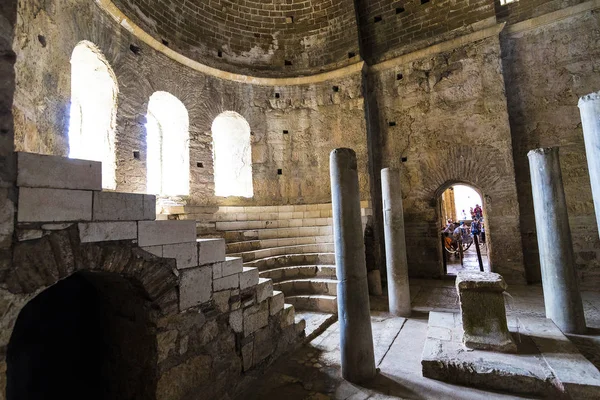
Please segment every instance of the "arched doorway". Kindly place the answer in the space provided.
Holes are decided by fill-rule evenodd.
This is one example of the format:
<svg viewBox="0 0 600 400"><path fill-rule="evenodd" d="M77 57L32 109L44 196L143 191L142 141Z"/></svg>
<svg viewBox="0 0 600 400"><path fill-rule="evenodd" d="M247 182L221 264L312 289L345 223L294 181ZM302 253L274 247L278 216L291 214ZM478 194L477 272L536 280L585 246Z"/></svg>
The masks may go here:
<svg viewBox="0 0 600 400"><path fill-rule="evenodd" d="M454 276L459 272L464 270L485 271L490 271L489 252L490 235L486 228L485 208L481 191L471 185L463 183L455 183L442 186L438 192L438 210L442 257L442 267L445 275Z"/></svg>
<svg viewBox="0 0 600 400"><path fill-rule="evenodd" d="M92 42L82 41L74 48L71 59L71 97L69 131L69 157L98 161L102 162L102 187L108 189L116 189L116 179L115 130L118 88L116 77L108 62L100 51Z"/></svg>
<svg viewBox="0 0 600 400"><path fill-rule="evenodd" d="M156 367L157 352L156 337L143 290L121 276L111 273L86 271L76 273L43 291L29 302L20 312L7 347L7 400L36 399L154 399L156 395Z"/></svg>
<svg viewBox="0 0 600 400"><path fill-rule="evenodd" d="M231 111L225 111L214 119L212 127L214 171L215 189L215 195L224 197L232 196L253 197L252 169L251 140L251 131L248 122L238 113Z"/></svg>
<svg viewBox="0 0 600 400"><path fill-rule="evenodd" d="M184 104L172 94L160 91L154 93L150 98L148 107L146 127L147 137L147 193L168 196L189 195L189 117L188 112Z"/></svg>

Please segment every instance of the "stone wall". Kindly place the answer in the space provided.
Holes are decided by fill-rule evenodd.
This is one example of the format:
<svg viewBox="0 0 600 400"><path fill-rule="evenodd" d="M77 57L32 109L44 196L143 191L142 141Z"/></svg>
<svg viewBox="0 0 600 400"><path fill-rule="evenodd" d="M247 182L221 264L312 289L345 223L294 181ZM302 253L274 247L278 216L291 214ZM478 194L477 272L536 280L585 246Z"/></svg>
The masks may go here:
<svg viewBox="0 0 600 400"><path fill-rule="evenodd" d="M358 47L355 14L352 0L290 0L286 1L258 0L237 1L225 0L205 0L192 2L180 0L119 0L114 3L139 25L160 41L167 42L168 46L191 58L219 68L236 72L245 71L255 76L295 76L299 74L329 70L357 61Z"/></svg>
<svg viewBox="0 0 600 400"><path fill-rule="evenodd" d="M119 88L117 116L117 191L146 192L146 168L145 119L149 98L155 91L167 91L181 100L188 110L190 121L190 198L185 200L192 204L298 204L330 201L328 156L332 149L338 147L352 147L358 152L363 198L368 199L368 178L366 166L366 145L359 72L347 77L310 85L279 86L261 86L226 81L202 74L175 61L143 44L126 30L120 27L94 3L69 0L61 0L46 6L24 1L20 2L21 12L14 45L17 56L17 88L14 105L17 150L59 155L68 155L68 129L70 94L70 56L74 47L82 40L89 40L99 47L115 72ZM252 130L254 199L214 197L211 126L215 117L227 110L239 112L248 122ZM134 151L139 151L139 158L134 157Z"/></svg>
<svg viewBox="0 0 600 400"><path fill-rule="evenodd" d="M504 5L500 5L500 0L494 0L497 19L500 22L506 22L510 24L522 21L531 18L536 17L578 4L586 2L586 0L546 0L514 1Z"/></svg>
<svg viewBox="0 0 600 400"><path fill-rule="evenodd" d="M379 73L378 77L384 166L400 167L402 176L409 269L411 276L438 276L442 275L439 199L443 191L452 184L464 182L482 191L486 215L486 228L490 241L491 268L512 282L524 282L525 278L518 225L519 215L512 159L512 149L500 55L500 47L497 34L486 39L460 46L450 50L405 63Z"/></svg>
<svg viewBox="0 0 600 400"><path fill-rule="evenodd" d="M600 37L600 17L596 9L534 29L503 34L501 42L509 112L513 143L517 186L519 201L524 252L530 280L540 280L539 259L537 247L527 152L536 147L559 146L565 191L577 264L583 287L596 290L600 277L600 244L596 225L579 112L577 105L579 96L600 90L600 49L597 44Z"/></svg>

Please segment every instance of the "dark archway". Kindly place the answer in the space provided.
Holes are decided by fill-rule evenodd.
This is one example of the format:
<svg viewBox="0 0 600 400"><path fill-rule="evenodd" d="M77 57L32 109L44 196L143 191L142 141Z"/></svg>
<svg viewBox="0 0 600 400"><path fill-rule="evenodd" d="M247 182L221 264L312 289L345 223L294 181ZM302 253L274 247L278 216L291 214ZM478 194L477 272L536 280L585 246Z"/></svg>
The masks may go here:
<svg viewBox="0 0 600 400"><path fill-rule="evenodd" d="M143 289L127 279L112 273L83 271L74 274L43 291L24 307L18 317L7 348L7 400L60 399L103 399L154 399L156 391L156 338L150 314L149 304Z"/></svg>

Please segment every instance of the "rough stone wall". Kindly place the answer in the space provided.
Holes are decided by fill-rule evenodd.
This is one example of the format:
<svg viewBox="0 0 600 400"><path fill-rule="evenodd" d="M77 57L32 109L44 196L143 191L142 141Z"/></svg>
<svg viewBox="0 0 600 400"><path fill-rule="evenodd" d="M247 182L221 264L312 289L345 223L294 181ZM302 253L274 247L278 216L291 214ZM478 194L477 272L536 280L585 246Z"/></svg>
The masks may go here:
<svg viewBox="0 0 600 400"><path fill-rule="evenodd" d="M334 147L353 147L359 155L361 187L364 198L368 198L368 181L362 98L360 94L360 74L338 80L312 85L281 87L258 86L225 81L201 74L174 61L146 46L120 27L93 3L70 0L61 0L45 6L25 1L19 2L20 16L14 48L17 55L17 89L13 108L16 116L16 150L59 155L68 155L68 128L70 93L70 56L74 47L82 40L89 40L99 47L115 72L119 88L117 115L117 191L146 192L146 168L145 119L149 98L155 91L167 91L181 100L188 110L190 121L190 204L298 204L330 201L328 154ZM214 197L211 126L215 117L227 110L235 111L244 116L252 128L253 153L254 199ZM130 47L133 43L139 50L136 55ZM139 151L139 159L134 157L134 151Z"/></svg>
<svg viewBox="0 0 600 400"><path fill-rule="evenodd" d="M500 22L506 22L510 24L522 21L531 18L543 15L554 11L581 3L583 3L587 0L525 0L516 1L503 5L500 4L500 0L494 0L497 20Z"/></svg>
<svg viewBox="0 0 600 400"><path fill-rule="evenodd" d="M205 0L192 2L180 0L119 0L114 2L130 18L160 41L167 41L170 47L193 59L209 65L234 72L249 71L255 76L293 75L332 69L355 61L358 51L356 19L352 0L289 0L285 1L259 0L234 1L228 0Z"/></svg>
<svg viewBox="0 0 600 400"><path fill-rule="evenodd" d="M517 33L502 35L502 49L511 129L513 138L514 158L519 199L523 245L529 280L540 280L539 263L527 152L536 147L559 146L563 178L577 265L583 287L596 290L600 281L600 244L596 225L582 132L580 115L577 103L580 96L600 90L600 48L597 44L600 38L600 15L596 9L535 29Z"/></svg>
<svg viewBox="0 0 600 400"><path fill-rule="evenodd" d="M362 45L365 50L363 56L369 63L374 63L400 55L487 26L494 23L494 5L492 0L453 0L407 0L403 1L385 0L357 0Z"/></svg>
<svg viewBox="0 0 600 400"><path fill-rule="evenodd" d="M464 182L472 185L483 193L486 216L486 230L490 239L491 268L512 282L525 282L525 277L520 243L519 216L512 158L511 139L506 104L498 38L496 36L405 64L379 74L379 87L381 102L383 153L384 166L401 167L409 269L411 276L435 277L442 275L439 199L444 189L454 183Z"/></svg>

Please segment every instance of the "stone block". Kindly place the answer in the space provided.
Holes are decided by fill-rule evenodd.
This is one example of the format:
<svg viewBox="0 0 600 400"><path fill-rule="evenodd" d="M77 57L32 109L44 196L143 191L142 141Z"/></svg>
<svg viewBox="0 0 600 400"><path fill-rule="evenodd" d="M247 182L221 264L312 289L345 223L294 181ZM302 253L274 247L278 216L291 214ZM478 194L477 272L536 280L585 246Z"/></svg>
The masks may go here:
<svg viewBox="0 0 600 400"><path fill-rule="evenodd" d="M213 289L215 292L228 289L237 289L239 286L239 274L236 274L214 280L213 285ZM210 266L205 268L213 269Z"/></svg>
<svg viewBox="0 0 600 400"><path fill-rule="evenodd" d="M262 303L248 308L243 311L244 336L247 336L257 331L268 324L269 313L268 304L267 300Z"/></svg>
<svg viewBox="0 0 600 400"><path fill-rule="evenodd" d="M255 333L253 355L253 364L256 365L258 364L272 354L272 353L275 348L274 343L276 343L275 338L268 326L259 330Z"/></svg>
<svg viewBox="0 0 600 400"><path fill-rule="evenodd" d="M92 192L90 191L59 189L33 188L23 187L19 189L18 210L17 216L18 222L43 222L66 221L90 221L92 217Z"/></svg>
<svg viewBox="0 0 600 400"><path fill-rule="evenodd" d="M142 200L143 204L143 220L155 220L157 212L156 209L156 195L151 195L145 194Z"/></svg>
<svg viewBox="0 0 600 400"><path fill-rule="evenodd" d="M243 332L243 312L242 308L237 310L233 311L229 314L229 323L232 328L234 332L239 333Z"/></svg>
<svg viewBox="0 0 600 400"><path fill-rule="evenodd" d="M107 241L126 240L132 240L137 239L137 223L132 221L125 222L102 222L80 223L78 225L80 240L82 243Z"/></svg>
<svg viewBox="0 0 600 400"><path fill-rule="evenodd" d="M273 295L273 283L271 279L265 278L259 278L258 284L256 288L256 299L257 303L260 303L267 299Z"/></svg>
<svg viewBox="0 0 600 400"><path fill-rule="evenodd" d="M155 219L154 213L149 217L145 217L144 206L148 198L155 198L155 196L140 194L111 192L94 192L93 213L93 221L136 221L150 219Z"/></svg>
<svg viewBox="0 0 600 400"><path fill-rule="evenodd" d="M197 306L210 300L212 292L212 271L210 267L199 267L195 268L189 268L181 271L180 280L180 310L182 311L191 307Z"/></svg>
<svg viewBox="0 0 600 400"><path fill-rule="evenodd" d="M195 242L196 238L195 221L187 221L168 220L164 221L142 221L138 222L138 244L141 246L147 246L171 244L182 243Z"/></svg>
<svg viewBox="0 0 600 400"><path fill-rule="evenodd" d="M224 261L225 259L225 240L221 238L211 238L209 239L197 239L198 253L198 261L200 265Z"/></svg>
<svg viewBox="0 0 600 400"><path fill-rule="evenodd" d="M221 264L222 276L227 276L241 273L243 270L243 261L241 257L226 257L224 262L219 263Z"/></svg>
<svg viewBox="0 0 600 400"><path fill-rule="evenodd" d="M223 290L225 291L215 292L213 294L213 301L215 306L220 313L224 313L229 312L229 301L231 294L231 290Z"/></svg>
<svg viewBox="0 0 600 400"><path fill-rule="evenodd" d="M293 305L289 304L284 304L281 320L281 328L284 328L289 326L293 324L295 320L295 310Z"/></svg>
<svg viewBox="0 0 600 400"><path fill-rule="evenodd" d="M17 232L17 238L20 242L21 241L33 240L41 238L43 235L43 231L39 229L18 229Z"/></svg>
<svg viewBox="0 0 600 400"><path fill-rule="evenodd" d="M65 158L65 157L18 152L17 185L21 187L66 189L93 190L102 190L102 166L100 162L85 160Z"/></svg>
<svg viewBox="0 0 600 400"><path fill-rule="evenodd" d="M253 358L252 360L253 353L253 349L254 343L250 342L242 346L242 352L243 370L246 371L250 369L252 367L253 363Z"/></svg>
<svg viewBox="0 0 600 400"><path fill-rule="evenodd" d="M161 257L163 256L163 246L148 246L146 247L142 247L142 249L156 256Z"/></svg>
<svg viewBox="0 0 600 400"><path fill-rule="evenodd" d="M253 286L257 285L259 281L259 273L258 268L252 267L243 267L243 271L239 275L240 289L243 290Z"/></svg>
<svg viewBox="0 0 600 400"><path fill-rule="evenodd" d="M192 268L198 266L196 244L192 242L187 243L182 243L166 245L163 245L163 253L162 257L167 258L175 258L177 263L177 268L179 269Z"/></svg>
<svg viewBox="0 0 600 400"><path fill-rule="evenodd" d="M508 330L503 292L506 288L506 284L500 274L475 271L465 271L459 273L456 280L456 287L458 291L463 325L463 342L465 346L472 349L489 350L508 352L516 352L517 348Z"/></svg>
<svg viewBox="0 0 600 400"><path fill-rule="evenodd" d="M283 292L279 291L274 291L272 296L269 299L269 311L270 315L275 315L280 312L284 308L285 298Z"/></svg>

